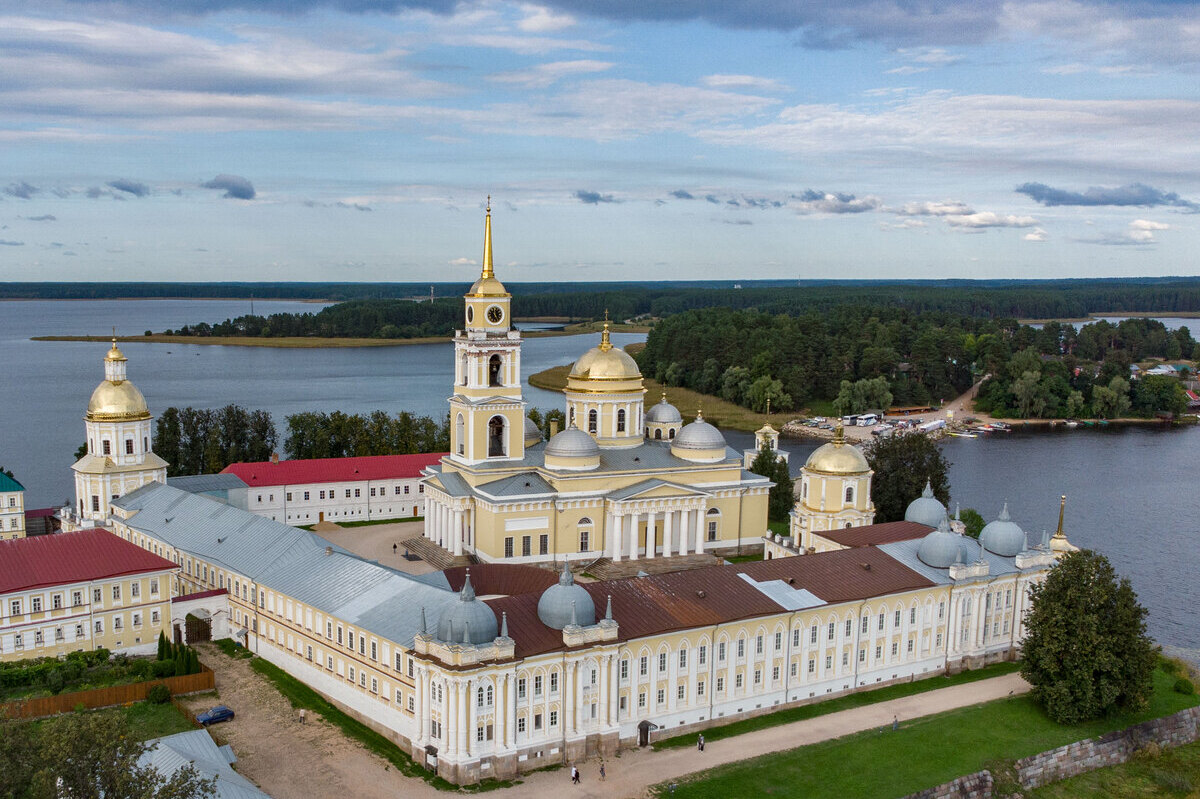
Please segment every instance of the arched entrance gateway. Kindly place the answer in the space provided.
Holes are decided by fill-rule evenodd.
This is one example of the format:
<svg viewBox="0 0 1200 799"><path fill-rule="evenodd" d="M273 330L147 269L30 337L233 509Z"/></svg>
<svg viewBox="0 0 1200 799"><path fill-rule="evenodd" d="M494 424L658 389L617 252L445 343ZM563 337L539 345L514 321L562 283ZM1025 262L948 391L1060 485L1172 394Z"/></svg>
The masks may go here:
<svg viewBox="0 0 1200 799"><path fill-rule="evenodd" d="M203 609L197 609L185 616L185 632L186 640L189 645L204 641L212 640L212 618L210 613Z"/></svg>

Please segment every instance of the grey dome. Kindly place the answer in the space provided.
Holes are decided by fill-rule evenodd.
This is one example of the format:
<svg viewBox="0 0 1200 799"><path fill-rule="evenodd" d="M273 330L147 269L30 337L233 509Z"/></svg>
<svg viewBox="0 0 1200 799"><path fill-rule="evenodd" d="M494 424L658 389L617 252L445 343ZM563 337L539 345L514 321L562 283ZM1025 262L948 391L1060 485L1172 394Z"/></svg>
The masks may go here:
<svg viewBox="0 0 1200 799"><path fill-rule="evenodd" d="M545 455L561 457L590 457L599 455L599 446L591 436L573 425L553 436L548 443L545 450Z"/></svg>
<svg viewBox="0 0 1200 799"><path fill-rule="evenodd" d="M532 421L529 417L525 417L524 422L524 438L527 443L529 440L540 441L542 437L542 433L537 424Z"/></svg>
<svg viewBox="0 0 1200 799"><path fill-rule="evenodd" d="M947 509L934 496L930 483L928 480L921 495L907 506L904 517L905 521L916 522L936 529L947 516Z"/></svg>
<svg viewBox="0 0 1200 799"><path fill-rule="evenodd" d="M1026 538L1024 532L1016 523L1011 521L1006 502L997 519L990 522L984 527L980 535L980 542L984 548L993 553L1005 557L1013 557L1025 549Z"/></svg>
<svg viewBox="0 0 1200 799"><path fill-rule="evenodd" d="M664 393L660 402L652 406L646 413L645 418L645 422L649 424L669 424L682 422L682 416L678 409L667 401Z"/></svg>
<svg viewBox="0 0 1200 799"><path fill-rule="evenodd" d="M567 625L590 626L595 624L595 606L590 594L583 588L575 583L568 564L564 561L563 571L557 584L551 586L544 591L539 599L537 612L539 618L546 626L558 630L563 630Z"/></svg>
<svg viewBox="0 0 1200 799"><path fill-rule="evenodd" d="M938 528L926 535L922 540L918 548L917 556L926 565L936 568L948 568L960 560L960 551L961 537L950 531L947 519L943 516Z"/></svg>
<svg viewBox="0 0 1200 799"><path fill-rule="evenodd" d="M496 616L489 606L477 599L468 572L457 602L451 605L443 611L438 624L438 639L443 642L456 643L484 644L492 641L498 636Z"/></svg>
<svg viewBox="0 0 1200 799"><path fill-rule="evenodd" d="M723 436L717 428L703 420L702 416L698 414L695 421L684 426L671 443L673 448L701 450L726 449L727 443Z"/></svg>

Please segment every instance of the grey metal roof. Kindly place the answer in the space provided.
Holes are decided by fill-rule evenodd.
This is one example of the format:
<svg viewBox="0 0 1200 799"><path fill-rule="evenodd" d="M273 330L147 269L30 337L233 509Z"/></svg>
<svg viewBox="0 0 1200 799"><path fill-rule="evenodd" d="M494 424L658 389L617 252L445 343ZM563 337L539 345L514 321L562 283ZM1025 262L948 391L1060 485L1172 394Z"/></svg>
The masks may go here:
<svg viewBox="0 0 1200 799"><path fill-rule="evenodd" d="M465 497L475 495L471 488L458 472L444 470L433 476L429 481L451 496L456 497Z"/></svg>
<svg viewBox="0 0 1200 799"><path fill-rule="evenodd" d="M810 608L825 604L825 602L806 589L802 588L796 588L781 579L758 582L744 572L737 575L784 609L792 611Z"/></svg>
<svg viewBox="0 0 1200 799"><path fill-rule="evenodd" d="M151 483L115 501L113 506L137 513L125 522L130 527L210 563L221 565L266 587L402 645L411 647L413 636L420 631L420 608L424 607L435 619L443 607L457 600L444 578L421 580L358 557L314 534L159 483Z"/></svg>
<svg viewBox="0 0 1200 799"><path fill-rule="evenodd" d="M726 447L724 460L713 463L700 464L673 456L670 451L671 441L645 441L637 446L624 448L600 448L600 466L587 472L587 477L594 477L597 473L643 470L692 470L717 468L729 462L742 462L742 456L731 448ZM490 460L474 465L473 469L479 471L544 468L546 441L525 448L523 458L515 460Z"/></svg>
<svg viewBox="0 0 1200 799"><path fill-rule="evenodd" d="M884 544L877 547L896 560L924 577L938 584L949 584L954 581L950 579L948 568L933 568L922 562L916 553L923 539L918 538ZM1020 571L1016 568L1014 558L1004 558L983 550L976 540L968 536L961 536L960 545L965 548L966 555L964 559L967 564L980 560L980 552L989 567L988 579Z"/></svg>
<svg viewBox="0 0 1200 799"><path fill-rule="evenodd" d="M576 427L572 426L552 436L544 449L544 454L558 457L591 457L599 454L600 447L591 436Z"/></svg>
<svg viewBox="0 0 1200 799"><path fill-rule="evenodd" d="M206 730L192 730L148 741L149 748L139 759L139 766L151 766L168 779L185 766L192 765L201 778L215 778L213 797L217 799L270 799L269 795L261 791L250 781L232 769L232 752L226 747L218 747Z"/></svg>
<svg viewBox="0 0 1200 799"><path fill-rule="evenodd" d="M556 493L555 489L543 478L535 472L523 472L516 475L485 483L476 487L476 492L493 497L512 497L538 495L552 495Z"/></svg>
<svg viewBox="0 0 1200 799"><path fill-rule="evenodd" d="M705 450L726 448L727 444L723 436L718 429L698 416L695 421L683 426L672 442L672 446L677 448Z"/></svg>
<svg viewBox="0 0 1200 799"><path fill-rule="evenodd" d="M170 477L166 480L168 485L193 493L215 492L246 488L248 486L237 475L230 473L221 473L219 474L212 474Z"/></svg>

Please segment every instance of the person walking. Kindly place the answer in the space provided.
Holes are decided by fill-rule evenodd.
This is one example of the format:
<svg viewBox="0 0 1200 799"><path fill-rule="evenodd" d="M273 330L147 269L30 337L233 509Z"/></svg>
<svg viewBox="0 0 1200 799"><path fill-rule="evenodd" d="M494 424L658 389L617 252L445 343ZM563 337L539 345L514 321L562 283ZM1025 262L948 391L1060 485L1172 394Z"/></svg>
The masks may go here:
<svg viewBox="0 0 1200 799"><path fill-rule="evenodd" d="M892 724L892 730L897 732L898 728L898 716L894 716Z"/></svg>
<svg viewBox="0 0 1200 799"><path fill-rule="evenodd" d="M572 765L571 772L571 782L574 784L580 784L580 774L578 768Z"/></svg>
<svg viewBox="0 0 1200 799"><path fill-rule="evenodd" d="M599 768L599 774L601 782L606 780L606 770L605 765L602 761Z"/></svg>
<svg viewBox="0 0 1200 799"><path fill-rule="evenodd" d="M299 721L301 725L305 724L306 711L303 707L299 711Z"/></svg>
<svg viewBox="0 0 1200 799"><path fill-rule="evenodd" d="M698 745L698 751L703 752L705 745L705 740L702 732L698 737L697 747Z"/></svg>
<svg viewBox="0 0 1200 799"><path fill-rule="evenodd" d="M393 545L393 555L395 556L398 550L398 546L395 542Z"/></svg>

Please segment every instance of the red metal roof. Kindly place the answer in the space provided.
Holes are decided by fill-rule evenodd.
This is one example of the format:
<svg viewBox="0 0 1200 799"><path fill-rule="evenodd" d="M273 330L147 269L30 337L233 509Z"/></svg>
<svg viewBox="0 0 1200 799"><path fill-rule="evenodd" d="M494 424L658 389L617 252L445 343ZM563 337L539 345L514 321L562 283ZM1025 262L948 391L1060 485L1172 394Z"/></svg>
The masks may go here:
<svg viewBox="0 0 1200 799"><path fill-rule="evenodd" d="M934 529L916 522L904 521L893 522L823 531L814 531L814 534L848 547L856 547L873 546L924 537Z"/></svg>
<svg viewBox="0 0 1200 799"><path fill-rule="evenodd" d="M54 516L60 508L45 508L29 510L26 510L24 515L27 519L32 518L41 518Z"/></svg>
<svg viewBox="0 0 1200 799"><path fill-rule="evenodd" d="M739 575L745 574L758 582L782 580L797 589L806 589L825 603L836 604L932 586L935 584L878 549L869 547L732 565L725 565L649 576L581 584L593 598L598 619L604 616L608 595L612 597L613 615L619 626L618 639L624 641L679 630L783 613L784 609ZM546 627L536 615L540 591L486 601L498 616L506 611L510 636L515 640L516 657L526 657L563 648L562 632Z"/></svg>
<svg viewBox="0 0 1200 799"><path fill-rule="evenodd" d="M465 582L465 574L469 568L473 588L478 596L499 595L516 595L541 592L558 581L558 574L550 570L534 566L515 564L493 563L495 564L476 564L469 567L451 567L443 572L452 590L459 591Z"/></svg>
<svg viewBox="0 0 1200 799"><path fill-rule="evenodd" d="M75 532L31 537L0 542L0 594L40 587L179 568L175 564L128 542L103 529L93 528Z"/></svg>
<svg viewBox="0 0 1200 799"><path fill-rule="evenodd" d="M420 477L423 469L439 462L446 453L423 453L419 454L368 456L356 457L233 463L221 472L234 474L250 487L312 484L369 480L410 479Z"/></svg>

